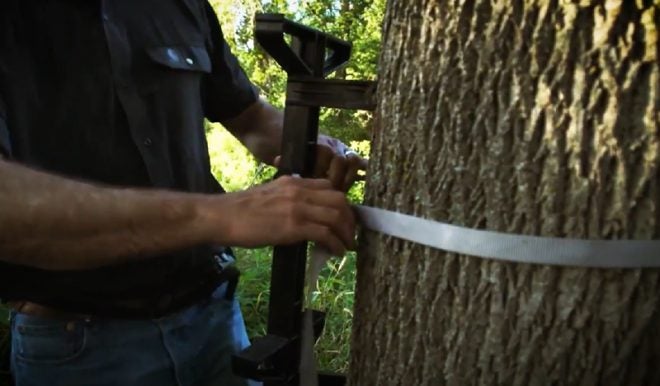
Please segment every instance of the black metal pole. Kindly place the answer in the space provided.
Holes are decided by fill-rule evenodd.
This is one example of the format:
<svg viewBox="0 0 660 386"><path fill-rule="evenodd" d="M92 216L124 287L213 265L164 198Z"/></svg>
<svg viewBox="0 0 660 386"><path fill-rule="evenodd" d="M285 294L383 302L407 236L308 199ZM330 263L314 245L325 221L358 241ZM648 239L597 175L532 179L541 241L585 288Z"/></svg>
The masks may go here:
<svg viewBox="0 0 660 386"><path fill-rule="evenodd" d="M303 309L304 283L308 242L302 242L295 245L275 247L272 266L268 324L268 333L299 341L286 347L275 364L281 368L292 369L292 374L297 374L297 367L300 362L300 352L299 337L301 329L301 317ZM316 144L318 136L318 127L320 108L315 106L298 106L285 103L280 173L303 177L313 177L316 159ZM323 69L325 57L325 39L317 34L315 40L304 40L294 37L291 46L292 50L312 71L311 77L323 78ZM293 379L288 379L283 382L276 381L266 382L265 386L297 385L298 381L294 375Z"/></svg>
<svg viewBox="0 0 660 386"><path fill-rule="evenodd" d="M347 61L351 50L350 44L323 33L285 19L281 14L258 14L256 22L256 36L258 41L267 52L276 59L288 74L287 93L284 115L280 174L313 177L315 165L320 106L331 106L341 108L371 109L373 105L372 95L376 85L371 82L349 81L328 81L323 78ZM292 245L275 247L272 266L267 336L253 340L252 346L233 357L233 369L237 375L263 380L265 386L299 386L300 341L307 251L307 241ZM342 386L346 379L341 375L321 373L318 378L320 386ZM320 334L324 320L323 313L314 312L315 336ZM291 45L287 44L284 39L285 33L292 36Z"/></svg>

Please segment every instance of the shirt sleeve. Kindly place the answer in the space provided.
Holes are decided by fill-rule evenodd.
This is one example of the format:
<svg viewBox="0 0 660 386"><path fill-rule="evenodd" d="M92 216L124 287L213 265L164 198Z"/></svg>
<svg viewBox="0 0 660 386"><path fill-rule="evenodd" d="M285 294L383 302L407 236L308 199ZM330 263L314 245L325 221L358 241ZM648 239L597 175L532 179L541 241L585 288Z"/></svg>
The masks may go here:
<svg viewBox="0 0 660 386"><path fill-rule="evenodd" d="M11 145L9 133L9 129L6 122L6 107L3 100L0 94L0 157L11 157Z"/></svg>
<svg viewBox="0 0 660 386"><path fill-rule="evenodd" d="M235 56L231 51L225 40L216 15L210 4L206 1L206 15L209 27L209 50L212 66L212 72L205 77L203 87L205 116L212 121L220 121L236 117L258 99L258 89L251 83Z"/></svg>

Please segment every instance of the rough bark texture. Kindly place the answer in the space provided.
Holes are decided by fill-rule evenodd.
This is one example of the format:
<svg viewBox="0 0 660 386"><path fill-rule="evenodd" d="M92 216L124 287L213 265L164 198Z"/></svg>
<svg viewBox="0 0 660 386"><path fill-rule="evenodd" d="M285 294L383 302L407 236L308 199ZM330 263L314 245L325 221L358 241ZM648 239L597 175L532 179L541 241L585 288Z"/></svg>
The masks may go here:
<svg viewBox="0 0 660 386"><path fill-rule="evenodd" d="M390 0L385 21L379 83L379 128L374 134L366 204L468 227L531 235L608 239L660 239L660 80L658 60L659 0L542 1L480 0ZM503 263L446 253L368 232L363 235L359 260L350 385L623 385L660 384L660 271L582 269Z"/></svg>

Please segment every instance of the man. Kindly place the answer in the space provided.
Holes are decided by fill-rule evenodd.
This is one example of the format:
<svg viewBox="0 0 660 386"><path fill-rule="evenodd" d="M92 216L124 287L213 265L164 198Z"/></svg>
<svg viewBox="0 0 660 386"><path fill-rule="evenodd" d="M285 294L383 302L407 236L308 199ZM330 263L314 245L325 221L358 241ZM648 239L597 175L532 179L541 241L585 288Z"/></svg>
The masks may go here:
<svg viewBox="0 0 660 386"><path fill-rule="evenodd" d="M0 155L0 288L0 296L15 308L12 319L12 371L17 385L155 385L243 385L247 382L231 376L230 355L248 344L238 305L232 298L221 266L231 260L229 246L253 247L312 240L340 255L353 246L354 218L343 194L334 188L347 189L364 161L354 156L343 158L343 145L329 138L324 141L336 149L319 148L320 180L284 178L240 193L223 194L210 172L202 118L222 122L257 158L272 164L280 152L282 114L259 97L229 50L211 7L203 0L6 0L0 3Z"/></svg>

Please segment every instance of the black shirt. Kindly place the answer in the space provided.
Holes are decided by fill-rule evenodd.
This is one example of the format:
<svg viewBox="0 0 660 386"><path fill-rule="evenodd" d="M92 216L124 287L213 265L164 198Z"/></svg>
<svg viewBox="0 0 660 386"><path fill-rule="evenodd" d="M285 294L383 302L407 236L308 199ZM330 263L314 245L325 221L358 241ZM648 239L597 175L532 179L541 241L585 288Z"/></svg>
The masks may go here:
<svg viewBox="0 0 660 386"><path fill-rule="evenodd" d="M0 151L15 161L62 175L109 185L151 187L193 192L223 192L210 171L203 119L218 121L236 116L256 100L257 94L227 46L212 8L203 0L2 0L0 4ZM207 291L213 287L213 250L209 245L123 265L88 271L55 273L22 267L7 266L0 269L14 278L20 270L22 281L45 281L50 290L28 291L15 280L1 284L0 296L22 298L78 311L114 314L131 313L139 314L153 302L159 302L181 293ZM161 308L144 312L150 314L163 312ZM53 292L53 286L67 287ZM168 304L166 308L183 306Z"/></svg>

